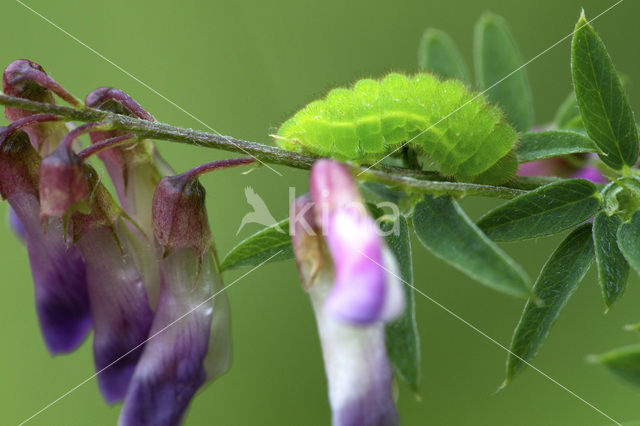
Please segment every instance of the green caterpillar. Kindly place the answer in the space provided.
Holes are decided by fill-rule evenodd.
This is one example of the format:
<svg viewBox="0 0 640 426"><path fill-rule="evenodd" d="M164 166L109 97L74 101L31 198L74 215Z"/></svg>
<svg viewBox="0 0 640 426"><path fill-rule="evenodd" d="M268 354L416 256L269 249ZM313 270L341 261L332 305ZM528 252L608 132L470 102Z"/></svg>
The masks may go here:
<svg viewBox="0 0 640 426"><path fill-rule="evenodd" d="M420 156L430 159L442 174L463 181L494 184L504 183L516 174L518 162L513 150L518 138L516 132L505 120L501 111L484 97L467 90L463 83L457 80L441 80L426 72L410 77L393 72L380 80L367 79L359 80L351 89L337 88L330 91L325 99L313 101L280 126L275 137L279 146L285 149L360 163L372 163L380 160L406 143Z"/></svg>

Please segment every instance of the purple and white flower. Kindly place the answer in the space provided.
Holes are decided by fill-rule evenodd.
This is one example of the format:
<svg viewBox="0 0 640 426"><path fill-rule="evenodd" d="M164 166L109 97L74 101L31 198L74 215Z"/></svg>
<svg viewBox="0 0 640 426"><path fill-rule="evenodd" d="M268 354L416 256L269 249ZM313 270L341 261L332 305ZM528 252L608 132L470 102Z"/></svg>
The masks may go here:
<svg viewBox="0 0 640 426"><path fill-rule="evenodd" d="M331 160L319 160L312 168L310 180L310 195L297 198L291 206L290 226L294 251L303 286L310 296L318 325L328 383L333 426L375 425L383 426L399 424L392 392L392 372L386 350L384 325L404 312L404 295L398 278L396 261L385 244L374 221L368 214L349 171L341 164Z"/></svg>
<svg viewBox="0 0 640 426"><path fill-rule="evenodd" d="M196 392L206 381L212 380L227 370L231 359L230 315L228 299L223 290L221 277L217 265L205 208L205 191L192 171L181 175L163 178L158 185L153 198L153 222L155 234L164 254L160 262L162 288L149 340L136 369L127 394L119 422L120 426L171 425L180 424L189 403Z"/></svg>
<svg viewBox="0 0 640 426"><path fill-rule="evenodd" d="M65 239L61 220L53 220L49 222L45 233L40 221L39 176L40 157L33 147L28 134L20 130L20 121L0 130L0 195L10 203L15 230L19 225L20 233L24 238L29 258L34 284L35 302L40 326L46 346L52 354L66 353L73 350L82 343L91 328L91 319L84 263L77 249L69 245ZM26 124L32 120L28 117L21 121Z"/></svg>
<svg viewBox="0 0 640 426"><path fill-rule="evenodd" d="M130 233L122 211L98 179L95 171L81 160L71 149L73 138L91 128L90 124L71 132L51 154L43 160L40 170L40 193L43 200L41 214L43 218L68 218L69 231L86 264L87 281L94 331L93 351L98 383L105 400L110 403L123 399L150 329L153 316L146 288L133 254L141 246L130 242L138 237Z"/></svg>

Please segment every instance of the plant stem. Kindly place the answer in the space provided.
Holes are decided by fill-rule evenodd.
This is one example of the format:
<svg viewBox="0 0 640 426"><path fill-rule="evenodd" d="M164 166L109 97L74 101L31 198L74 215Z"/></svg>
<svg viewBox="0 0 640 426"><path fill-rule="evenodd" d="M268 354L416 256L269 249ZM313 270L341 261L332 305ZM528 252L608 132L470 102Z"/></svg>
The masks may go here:
<svg viewBox="0 0 640 426"><path fill-rule="evenodd" d="M57 115L68 121L93 122L104 122L112 129L121 129L134 134L139 138L146 138L177 142L191 145L224 150L253 156L260 161L308 170L319 157L302 154L263 144L195 130L181 128L158 122L139 119L83 106L76 108L37 102L0 93L0 105ZM510 199L550 182L544 179L519 177L506 186L496 186L457 182L451 182L434 172L384 166L379 166L374 169L353 165L350 167L365 179L390 185L414 193L449 194L461 197L469 195Z"/></svg>

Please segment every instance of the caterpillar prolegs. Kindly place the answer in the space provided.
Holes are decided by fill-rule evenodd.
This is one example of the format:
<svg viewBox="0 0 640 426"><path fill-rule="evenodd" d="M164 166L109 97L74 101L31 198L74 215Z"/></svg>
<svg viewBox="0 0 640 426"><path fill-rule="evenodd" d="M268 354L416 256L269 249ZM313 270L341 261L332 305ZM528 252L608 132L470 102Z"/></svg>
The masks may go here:
<svg viewBox="0 0 640 426"><path fill-rule="evenodd" d="M313 101L281 125L275 137L279 146L285 149L360 163L372 163L381 159L405 143L419 155L427 157L434 163L442 174L463 181L495 184L504 183L515 175L517 168L517 159L513 151L518 138L516 132L505 120L499 108L490 104L487 99L468 90L461 81L440 79L426 72L410 77L393 72L380 80L366 79L357 81L351 89L337 88L330 91L325 99Z"/></svg>

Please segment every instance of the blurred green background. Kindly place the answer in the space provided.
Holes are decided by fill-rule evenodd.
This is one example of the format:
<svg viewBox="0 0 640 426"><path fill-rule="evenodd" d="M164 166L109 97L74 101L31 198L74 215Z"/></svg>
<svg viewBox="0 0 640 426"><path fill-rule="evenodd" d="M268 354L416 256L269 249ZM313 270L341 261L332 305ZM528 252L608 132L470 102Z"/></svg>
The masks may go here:
<svg viewBox="0 0 640 426"><path fill-rule="evenodd" d="M27 4L222 133L267 143L269 132L298 108L333 86L395 70L416 72L416 47L425 26L449 31L469 62L474 21L488 9L507 18L526 60L533 57L572 31L582 6L591 18L615 2L611 0L555 0L411 1L351 0L238 2L234 1L69 1L26 0ZM327 425L329 420L326 386L317 336L309 301L301 288L292 261L264 266L234 284L229 291L233 311L234 361L231 371L197 395L186 418L186 425ZM503 377L506 352L423 297L417 296L417 315L422 340L423 374L421 402L401 385L399 406L404 425L605 425L608 419L530 368L504 391L494 394ZM4 226L0 226L1 315L0 390L0 424L18 424L93 374L90 341L74 354L51 358L41 342L33 305L33 293L25 250ZM636 341L638 336L620 330L624 324L640 320L638 279L634 275L625 298L606 316L593 269L565 310L534 365L618 421L640 419L637 391L614 380L599 368L584 363L585 356ZM4 0L0 12L0 65L21 57L36 61L76 96L82 97L96 86L110 85L126 90L159 120L186 127L204 127L18 3ZM414 254L416 286L500 342L507 344L524 302L487 290L439 261L416 244ZM224 255L238 240L260 229L250 224L236 237L241 217L248 211L243 188L250 185L263 197L278 220L287 214L290 185L300 194L306 190L306 173L279 167L281 178L264 167L244 176L238 169L204 176L210 216L219 252ZM640 111L640 62L637 55L639 3L628 0L595 22L619 69L630 76L628 88L633 107ZM568 40L528 66L539 123L548 122L571 88ZM30 421L34 425L115 425L119 406L108 407L101 399L93 379ZM225 153L159 141L160 150L178 171L205 161L230 157ZM533 277L560 238L547 238L506 247ZM494 204L492 200L472 199L462 203L473 218ZM225 275L229 284L245 271ZM6 204L0 204L0 217L6 217Z"/></svg>

